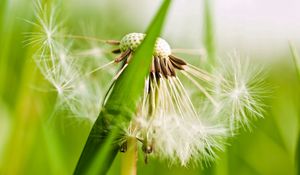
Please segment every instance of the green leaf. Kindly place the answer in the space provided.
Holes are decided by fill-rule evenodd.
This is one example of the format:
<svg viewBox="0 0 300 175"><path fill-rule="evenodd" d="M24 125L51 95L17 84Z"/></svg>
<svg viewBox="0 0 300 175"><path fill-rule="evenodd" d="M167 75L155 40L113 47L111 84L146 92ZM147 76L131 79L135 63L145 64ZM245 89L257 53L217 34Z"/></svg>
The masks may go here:
<svg viewBox="0 0 300 175"><path fill-rule="evenodd" d="M75 174L105 174L108 170L118 152L118 145L113 144L118 138L119 128L113 127L116 122L128 122L135 114L137 108L137 104L139 101L145 85L145 79L149 73L150 66L155 42L160 33L171 1L169 0L165 0L154 18L147 31L147 35L142 43L135 53L130 63L117 80L112 90L111 94L108 98L106 103L99 115L91 131L76 168Z"/></svg>

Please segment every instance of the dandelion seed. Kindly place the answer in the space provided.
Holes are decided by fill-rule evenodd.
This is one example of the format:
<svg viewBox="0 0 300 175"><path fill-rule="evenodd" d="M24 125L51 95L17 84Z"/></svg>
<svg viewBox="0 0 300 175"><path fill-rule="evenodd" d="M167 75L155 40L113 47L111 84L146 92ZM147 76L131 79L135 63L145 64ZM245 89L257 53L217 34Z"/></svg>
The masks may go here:
<svg viewBox="0 0 300 175"><path fill-rule="evenodd" d="M34 57L37 66L44 77L52 86L51 90L55 90L57 93L57 98L56 109L59 110L66 111L72 116L80 117L92 120L95 120L99 113L101 105L101 101L103 94L102 90L104 85L100 84L102 75L95 74L95 72L100 70L105 67L112 65L112 63L102 63L107 60L104 56L103 50L93 42L90 46L92 47L82 49L78 46L74 49L73 44L75 39L91 39L87 37L68 34L63 34L62 29L63 25L57 19L57 8L44 5L39 1L36 1L35 8L36 22L27 21L35 27L34 32L26 33L26 38L25 42L29 45L34 46L36 50ZM92 59L86 58L88 57L92 57ZM104 75L108 75L111 73L107 73Z"/></svg>
<svg viewBox="0 0 300 175"><path fill-rule="evenodd" d="M264 106L263 99L267 93L265 90L266 88L266 84L264 80L264 76L261 70L254 66L250 64L249 59L242 61L239 55L235 52L229 56L229 60L226 62L222 62L222 68L218 71L219 77L216 86L216 96L220 102L221 108L219 112L224 115L230 116L229 121L231 130L233 131L241 126L246 129L250 129L251 121L252 119L263 118Z"/></svg>

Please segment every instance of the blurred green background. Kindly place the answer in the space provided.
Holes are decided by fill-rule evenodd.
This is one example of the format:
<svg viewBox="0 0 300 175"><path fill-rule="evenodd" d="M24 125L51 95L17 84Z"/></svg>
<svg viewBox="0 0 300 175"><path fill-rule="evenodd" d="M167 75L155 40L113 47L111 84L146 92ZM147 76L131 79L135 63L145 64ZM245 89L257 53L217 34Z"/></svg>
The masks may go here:
<svg viewBox="0 0 300 175"><path fill-rule="evenodd" d="M265 119L257 120L252 132L243 132L230 140L225 153L220 153L216 163L207 168L170 166L167 162L151 159L149 164L144 164L142 154L138 163L138 174L179 174L189 174L252 175L256 174L269 175L289 175L296 174L297 146L300 128L299 120L300 110L300 80L296 72L296 67L289 49L288 40L295 42L295 46L299 48L299 36L295 35L287 36L283 34L280 41L276 33L269 32L255 33L260 29L265 30L267 25L271 25L270 30L272 30L272 23L261 25L261 16L245 12L248 16L241 12L239 17L230 19L227 28L226 24L218 25L222 17L220 1L216 0L209 7L214 11L205 14L204 1L197 1L185 2L175 0L171 8L163 35L175 48L198 49L207 48L208 54L217 50L216 55L221 56L235 49L240 52L249 54L258 64L264 64L268 71L266 80L270 87L271 95L267 102L267 109ZM23 174L72 174L92 124L88 119L79 119L61 114L49 122L55 106L56 93L52 92L45 92L39 91L34 88L46 83L37 68L32 58L33 49L24 45L25 38L24 33L33 30L33 26L24 21L24 19L34 21L33 1L25 0L0 0L0 174L6 175ZM101 0L65 0L58 4L62 9L62 16L67 18L66 25L75 33L82 33L82 20L93 31L93 35L105 39L119 39L125 34L131 32L143 32L150 21L161 1ZM232 25L241 21L243 17L254 21L242 24L248 29L252 26L256 29L244 31L242 27L233 29ZM298 24L296 24L292 23L285 23L286 31L279 31L285 33L300 29ZM119 174L119 155L110 170L110 174ZM241 29L239 35L230 35L231 28L233 33ZM273 8L260 9L266 13ZM208 25L215 18L214 25ZM199 60L198 56L188 56ZM232 5L232 9L240 7ZM280 17L285 20L285 15Z"/></svg>

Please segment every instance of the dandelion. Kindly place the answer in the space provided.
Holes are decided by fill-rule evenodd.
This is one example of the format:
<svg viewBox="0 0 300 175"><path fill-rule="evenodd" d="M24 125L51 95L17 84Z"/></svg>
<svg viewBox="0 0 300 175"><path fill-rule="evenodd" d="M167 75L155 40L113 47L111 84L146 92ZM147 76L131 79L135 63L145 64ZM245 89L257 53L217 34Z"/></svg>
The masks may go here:
<svg viewBox="0 0 300 175"><path fill-rule="evenodd" d="M216 158L215 150L223 150L224 143L224 139L228 137L227 132L227 125L232 133L240 126L250 129L250 120L259 117L263 117L263 113L264 106L262 100L264 92L264 78L260 72L255 69L250 70L248 61L242 64L240 58L235 55L236 59L230 58L230 64L220 63L221 68L217 67L214 74L209 73L188 63L182 59L172 54L172 51L169 45L165 40L158 38L154 46L152 62L150 69L149 75L146 80L144 94L142 100L140 109L136 117L125 130L129 137L136 137L143 145L143 152L147 155L153 152L157 156L168 159L173 163L180 161L181 165L186 166L192 159L201 162L208 163ZM116 76L115 79L121 74L130 62L132 55L144 39L145 34L139 33L131 33L124 36L120 42L113 42L120 46L112 52L120 54L115 60L116 63L123 62L122 67ZM210 104L204 113L196 110L188 92L177 74L181 74L191 82L205 97L203 104ZM212 119L216 115L222 115L229 124L222 119ZM126 137L122 142L126 142Z"/></svg>
<svg viewBox="0 0 300 175"><path fill-rule="evenodd" d="M118 142L121 152L126 152L126 143L132 138L138 139L142 146L142 150L145 155L145 163L150 155L169 160L173 164L178 162L184 167L194 162L207 165L217 157L216 150L224 150L225 140L229 136L228 131L234 132L240 126L249 128L250 120L262 117L263 105L262 101L263 79L258 72L249 71L249 64L241 64L238 59L230 59L230 65L222 64L221 70L218 66L212 74L189 63L173 54L176 49L172 50L168 43L162 38L157 38L153 51L151 64L149 68L149 73L145 80L144 91L134 119L128 123L122 122L118 123L123 130L123 135ZM55 11L48 12L38 1L37 6L37 23L29 22L36 27L38 31L26 34L28 38L26 42L37 47L36 53L34 57L37 66L47 81L52 85L52 90L57 91L57 107L68 110L74 116L87 118L91 120L95 119L101 109L101 100L104 95L102 91L109 82L100 83L108 71L101 71L112 65L121 64L121 68L113 76L108 72L113 82L117 80L130 63L135 52L144 39L146 35L142 33L130 33L124 36L120 41L114 40L103 40L91 37L61 33L61 26L56 23ZM191 98L191 92L183 82L183 78L190 82L198 92L203 94L203 105L199 109ZM117 47L111 52L118 55L112 60L105 58L105 51L97 44L104 43ZM83 49L77 46L74 50L73 43L77 40L83 40L92 41L87 48ZM107 102L104 97L103 103ZM98 70L103 72L97 74Z"/></svg>
<svg viewBox="0 0 300 175"><path fill-rule="evenodd" d="M214 105L216 102L206 88L201 82L208 84L213 83L213 76L203 70L199 69L180 58L172 54L170 46L165 40L158 38L154 46L152 62L150 69L149 75L146 80L144 94L142 100L140 109L135 119L127 129L126 133L130 133L131 138L133 135L141 141L143 145L143 150L146 156L151 153L167 159L174 163L178 161L185 167L193 157L196 160L202 160L207 163L215 157L215 150L223 150L222 138L226 136L227 131L223 126L203 121L203 119L196 110L188 92L181 81L177 74L180 73L194 84L207 98ZM131 33L124 36L121 40L117 49L112 52L121 54L115 58L115 62L123 62L123 65L116 77L121 74L130 62L132 55L144 39L145 34L139 33Z"/></svg>

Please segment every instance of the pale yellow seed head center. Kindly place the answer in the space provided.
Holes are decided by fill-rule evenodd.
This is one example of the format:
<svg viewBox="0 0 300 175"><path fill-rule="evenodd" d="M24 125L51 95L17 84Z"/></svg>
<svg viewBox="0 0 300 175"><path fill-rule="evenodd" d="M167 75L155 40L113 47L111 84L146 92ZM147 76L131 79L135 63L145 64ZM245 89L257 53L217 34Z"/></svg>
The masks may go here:
<svg viewBox="0 0 300 175"><path fill-rule="evenodd" d="M146 35L142 33L129 33L122 38L120 42L120 48L122 52L123 52L129 49L133 51L135 51L137 48L142 42ZM165 40L161 38L157 38L154 48L153 55L156 56L163 58L167 58L170 54L171 56L171 49L169 45Z"/></svg>

